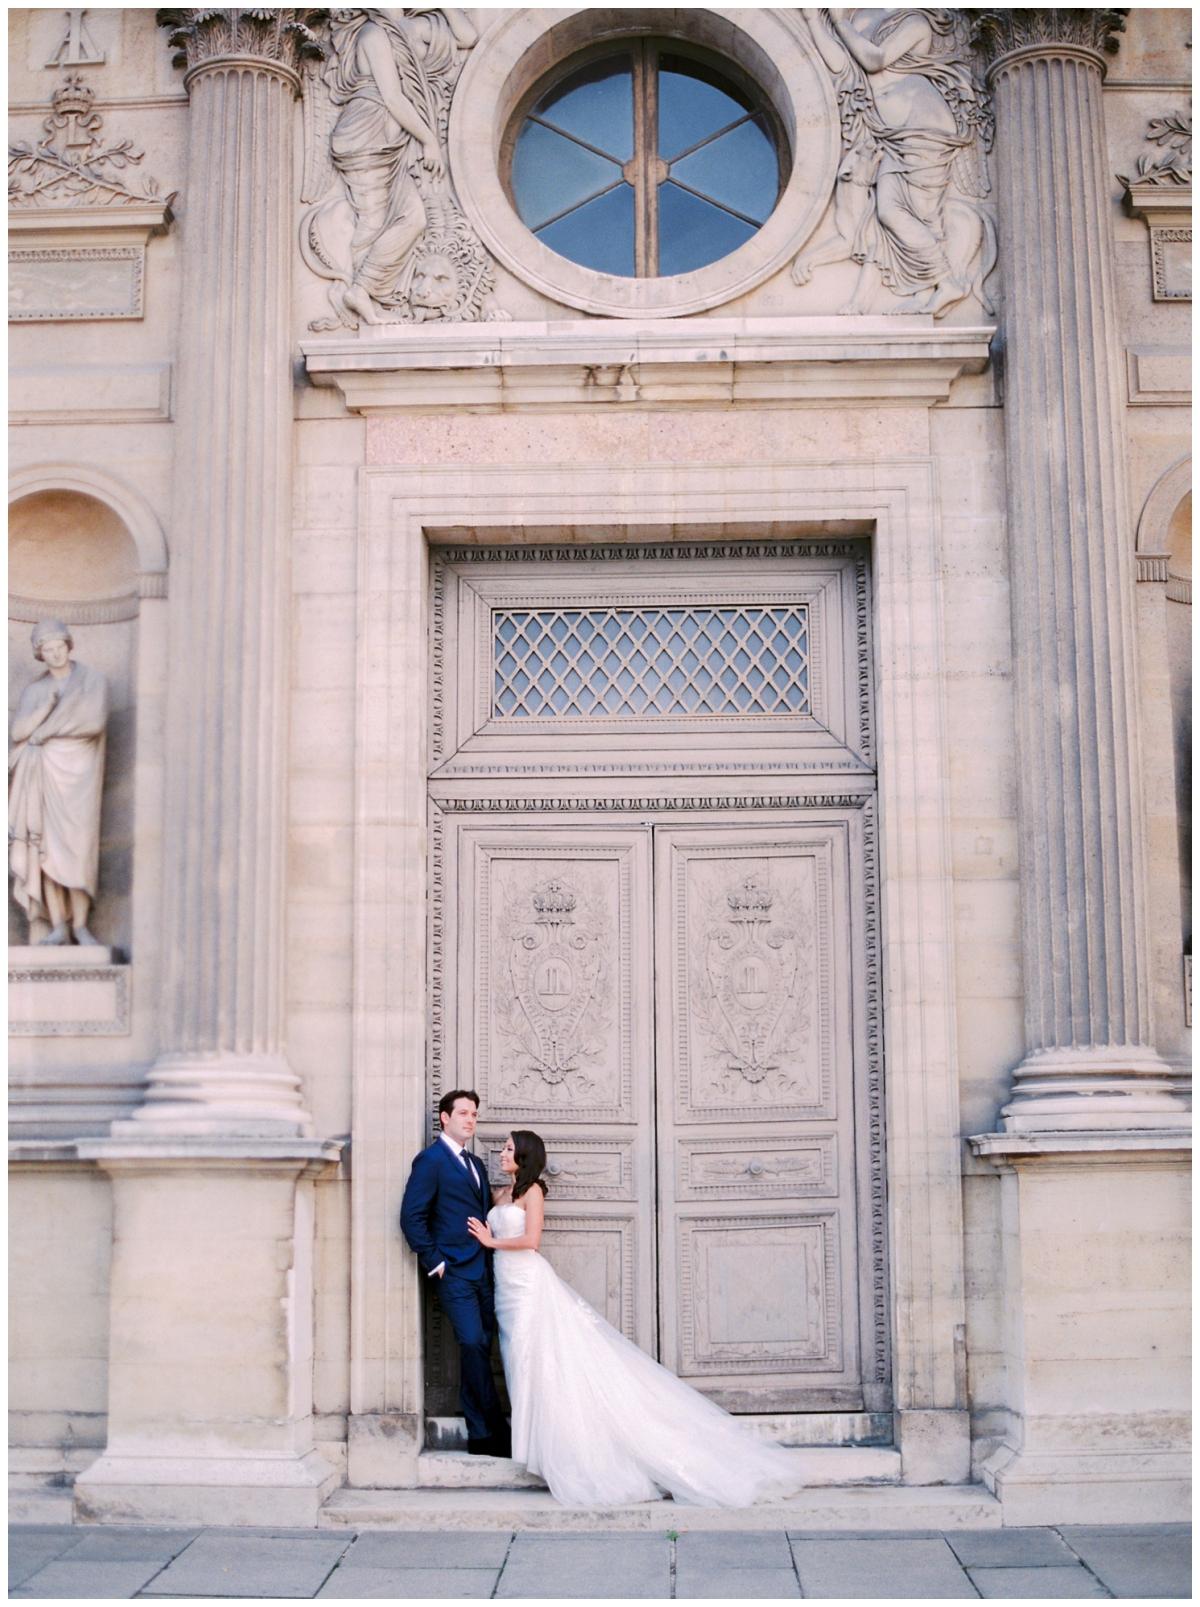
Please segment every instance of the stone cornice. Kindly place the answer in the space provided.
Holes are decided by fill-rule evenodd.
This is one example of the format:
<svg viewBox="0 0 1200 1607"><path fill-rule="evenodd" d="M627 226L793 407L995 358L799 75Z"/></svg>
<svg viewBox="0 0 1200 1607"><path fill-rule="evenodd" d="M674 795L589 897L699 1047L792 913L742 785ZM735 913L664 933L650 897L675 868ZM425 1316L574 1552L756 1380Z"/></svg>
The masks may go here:
<svg viewBox="0 0 1200 1607"><path fill-rule="evenodd" d="M1044 1160L1119 1161L1142 1155L1189 1154L1192 1146L1190 1129L1144 1129L1115 1127L1107 1130L1098 1127L1094 1130L1053 1131L1021 1133L995 1132L970 1136L966 1141L976 1156L1000 1165L1011 1165L1017 1162Z"/></svg>
<svg viewBox="0 0 1200 1607"><path fill-rule="evenodd" d="M623 319L469 325L429 330L397 325L395 333L325 337L301 344L312 383L339 388L349 409L360 412L487 410L621 406L646 409L727 405L759 407L873 402L879 405L925 406L945 399L956 377L984 370L994 329L989 326L947 326L917 317L634 320Z"/></svg>
<svg viewBox="0 0 1200 1607"><path fill-rule="evenodd" d="M1123 31L1129 8L1098 9L1082 8L1022 8L1018 9L984 9L974 13L973 42L984 58L990 77L1013 57L1065 51L1093 56L1103 70L1106 56L1114 55L1120 46L1117 35Z"/></svg>
<svg viewBox="0 0 1200 1607"><path fill-rule="evenodd" d="M235 61L246 65L279 70L299 84L299 69L305 57L323 57L325 48L313 28L327 16L326 8L160 8L156 13L158 25L169 30L169 43L174 49L173 65L186 68L190 76L201 69Z"/></svg>

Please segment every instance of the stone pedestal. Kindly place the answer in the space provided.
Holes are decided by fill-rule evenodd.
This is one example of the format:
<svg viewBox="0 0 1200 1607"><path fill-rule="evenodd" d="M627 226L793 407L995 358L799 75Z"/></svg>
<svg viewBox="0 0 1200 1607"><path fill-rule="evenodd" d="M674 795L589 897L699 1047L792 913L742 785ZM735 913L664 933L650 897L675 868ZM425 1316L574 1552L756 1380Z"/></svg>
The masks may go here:
<svg viewBox="0 0 1200 1607"><path fill-rule="evenodd" d="M76 1482L76 1517L81 1521L310 1526L341 1475L314 1450L312 1408L313 1178L337 1165L338 1144L257 1139L252 1142L95 1140L78 1145L79 1158L95 1161L112 1180L114 1249L110 1300L108 1438L105 1452Z"/></svg>
<svg viewBox="0 0 1200 1607"><path fill-rule="evenodd" d="M974 1151L1000 1169L1004 1290L1002 1343L1008 1384L1001 1443L982 1466L984 1482L1003 1502L1006 1525L1185 1521L1190 1515L1189 1215L1189 1144L1169 1134L1113 1131L1102 1134L986 1135L970 1140Z"/></svg>
<svg viewBox="0 0 1200 1607"><path fill-rule="evenodd" d="M1113 51L1122 16L1116 11L1027 9L977 12L977 36L989 55L997 125L996 160L1005 287L1004 360L1020 812L1026 1050L1004 1118L1008 1131L1185 1126L1189 1117L1152 1042L1133 608L1132 546L1126 486L1122 399L1123 362L1113 264L1107 155L1101 100L1105 53Z"/></svg>
<svg viewBox="0 0 1200 1607"><path fill-rule="evenodd" d="M8 947L8 1004L10 1037L72 1037L121 1036L130 1033L130 966L114 963L113 951L107 947L68 945L53 947L32 945Z"/></svg>

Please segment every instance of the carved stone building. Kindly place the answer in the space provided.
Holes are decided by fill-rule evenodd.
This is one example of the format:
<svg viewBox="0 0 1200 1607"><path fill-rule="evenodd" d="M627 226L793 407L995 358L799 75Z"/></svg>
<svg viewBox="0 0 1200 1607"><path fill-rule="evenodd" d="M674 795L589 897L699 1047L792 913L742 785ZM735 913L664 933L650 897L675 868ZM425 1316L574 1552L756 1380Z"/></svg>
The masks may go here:
<svg viewBox="0 0 1200 1607"><path fill-rule="evenodd" d="M304 1524L403 1513L415 1487L508 1476L455 1458L453 1359L395 1222L405 1176L445 1088L478 1087L489 1156L514 1125L540 1129L551 1153L550 1259L601 1311L688 1380L810 1456L825 1526L864 1521L841 1487L873 1483L880 1527L1185 1517L1189 1098L1190 140L1187 11L651 9L13 11L10 36L11 707L31 679L30 626L57 619L110 694L94 930L100 946L50 945L10 906L12 1443L21 1481L72 1486L81 1518Z"/></svg>

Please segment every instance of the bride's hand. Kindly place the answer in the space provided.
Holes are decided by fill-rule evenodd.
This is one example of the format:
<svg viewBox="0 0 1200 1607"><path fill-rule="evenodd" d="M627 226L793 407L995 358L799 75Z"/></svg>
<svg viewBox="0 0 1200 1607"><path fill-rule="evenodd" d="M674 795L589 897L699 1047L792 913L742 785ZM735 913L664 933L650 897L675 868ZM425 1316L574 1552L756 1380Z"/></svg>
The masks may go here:
<svg viewBox="0 0 1200 1607"><path fill-rule="evenodd" d="M470 1234L485 1248L494 1248L496 1242L489 1228L479 1219L473 1217L468 1219L467 1227Z"/></svg>

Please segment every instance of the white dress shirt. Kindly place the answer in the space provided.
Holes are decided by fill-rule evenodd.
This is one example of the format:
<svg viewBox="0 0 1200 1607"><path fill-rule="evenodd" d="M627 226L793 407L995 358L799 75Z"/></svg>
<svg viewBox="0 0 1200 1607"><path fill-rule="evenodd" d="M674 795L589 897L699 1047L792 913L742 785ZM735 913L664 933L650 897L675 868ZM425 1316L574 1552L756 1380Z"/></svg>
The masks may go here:
<svg viewBox="0 0 1200 1607"><path fill-rule="evenodd" d="M478 1183L480 1177L472 1161L467 1155L463 1146L444 1131L440 1136L442 1142L447 1145L453 1154ZM446 1263L443 1261L426 1276L432 1277L439 1276L444 1273Z"/></svg>

